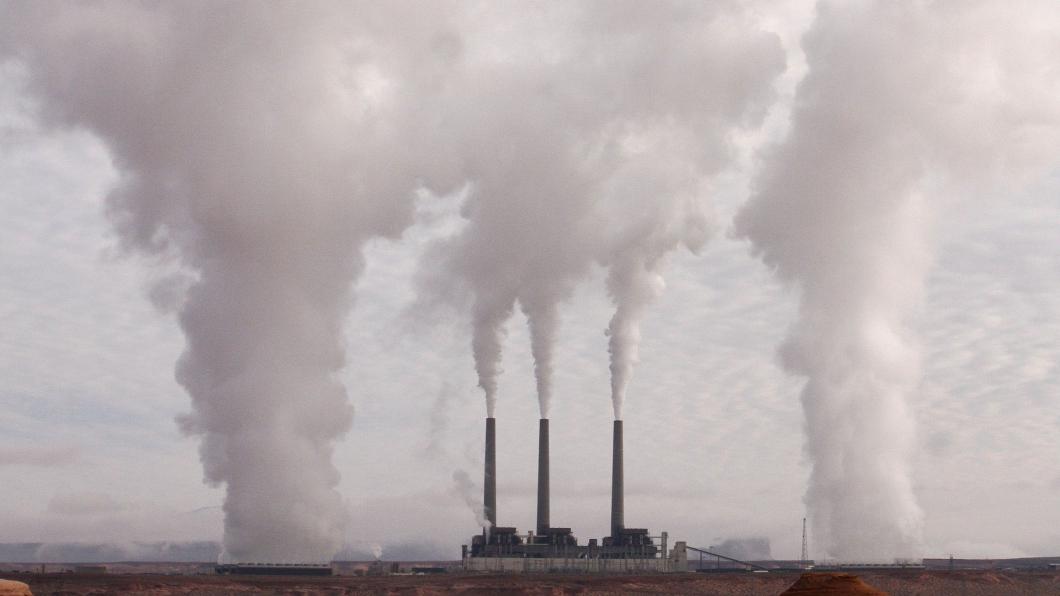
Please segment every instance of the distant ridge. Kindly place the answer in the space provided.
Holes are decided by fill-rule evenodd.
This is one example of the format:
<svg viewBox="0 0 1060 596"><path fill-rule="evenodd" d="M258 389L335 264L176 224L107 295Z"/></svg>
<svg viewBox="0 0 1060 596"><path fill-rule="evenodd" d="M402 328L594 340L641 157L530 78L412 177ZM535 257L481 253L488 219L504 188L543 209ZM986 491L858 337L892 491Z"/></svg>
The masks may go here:
<svg viewBox="0 0 1060 596"><path fill-rule="evenodd" d="M160 541L155 542L99 543L77 542L44 542L0 543L0 563L104 563L127 562L205 562L216 563L222 551L222 543L215 541L172 542ZM459 550L448 546L426 543L383 544L382 549L383 559L394 561L421 561L454 560L459 558ZM376 558L370 547L347 545L334 555L334 561L370 561Z"/></svg>
<svg viewBox="0 0 1060 596"><path fill-rule="evenodd" d="M19 563L101 563L131 561L148 562L209 562L216 561L221 552L220 542L210 541L194 541L192 542L150 542L104 543L57 542L53 543L0 543L0 562Z"/></svg>

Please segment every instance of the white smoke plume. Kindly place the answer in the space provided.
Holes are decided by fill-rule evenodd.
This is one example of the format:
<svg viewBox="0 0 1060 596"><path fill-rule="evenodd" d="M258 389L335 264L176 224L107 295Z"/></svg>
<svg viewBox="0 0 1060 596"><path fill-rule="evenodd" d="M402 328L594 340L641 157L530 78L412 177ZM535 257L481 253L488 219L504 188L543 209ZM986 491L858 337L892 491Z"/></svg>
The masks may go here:
<svg viewBox="0 0 1060 596"><path fill-rule="evenodd" d="M474 482L466 471L459 469L452 473L453 485L453 492L462 499L472 512L475 518L477 525L483 528L489 528L491 525L485 514L485 507L480 497L482 490Z"/></svg>
<svg viewBox="0 0 1060 596"><path fill-rule="evenodd" d="M750 239L763 261L800 292L799 316L780 352L784 368L808 379L802 393L811 476L806 499L818 546L829 557L862 560L887 560L919 554L922 518L908 470L915 437L909 400L916 394L920 358L914 329L931 252L930 232L943 197L953 200L1004 179L1009 182L1057 164L1058 80L1055 57L1060 50L1055 3L1021 1L1017 6L987 2L894 3L880 2L820 2L814 25L803 41L810 70L796 92L789 138L767 153L751 199L736 219L736 233Z"/></svg>
<svg viewBox="0 0 1060 596"><path fill-rule="evenodd" d="M429 413L427 439L422 451L423 457L430 459L442 457L445 453L444 438L450 422L449 414L452 407L453 395L452 389L448 383L444 383L438 392L436 397L431 406Z"/></svg>
<svg viewBox="0 0 1060 596"><path fill-rule="evenodd" d="M466 60L448 98L464 106L452 115L460 153L456 156L471 187L462 212L469 222L460 233L437 244L423 263L424 295L464 297L471 313L473 354L489 417L494 415L503 343L503 326L518 304L528 319L541 416L548 418L552 394L553 351L559 328L559 308L597 261L611 269L609 287L617 308L612 337L618 403L636 355L637 326L644 308L661 283L659 270L665 254L682 243L697 248L705 239L703 181L729 161L725 136L734 126L755 124L772 96L771 80L783 69L784 58L776 36L760 31L750 9L731 3L580 2L545 5L502 4L498 11L484 10L477 18L489 18L494 27L464 41L473 60Z"/></svg>
<svg viewBox="0 0 1060 596"><path fill-rule="evenodd" d="M709 222L699 186L701 175L689 166L687 172L672 172L672 162L665 167L654 163L655 170L634 169L633 175L619 177L609 205L614 211L608 230L614 235L607 240L601 260L608 268L607 290L616 308L608 328L613 413L616 420L623 419L623 407L634 366L639 361L640 323L648 307L664 290L665 282L661 273L667 254L682 245L693 251L699 250L708 239ZM652 159L671 160L678 163L682 156L655 146L648 151Z"/></svg>
<svg viewBox="0 0 1060 596"><path fill-rule="evenodd" d="M0 52L23 63L46 124L89 129L107 144L122 178L106 205L125 247L181 267L194 281L176 304L187 343L176 376L192 398L193 411L179 422L186 432L199 437L206 482L226 488L224 542L227 560L326 561L340 547L346 508L335 489L339 476L331 461L333 443L350 428L352 409L335 375L344 365L342 322L352 304L351 282L362 270L361 244L374 235L397 235L409 222L418 180L446 190L445 165L430 153L439 151L429 111L411 102L434 87L448 57L434 48L445 39L445 17L424 6L324 3L311 5L243 3L5 3L0 10Z"/></svg>

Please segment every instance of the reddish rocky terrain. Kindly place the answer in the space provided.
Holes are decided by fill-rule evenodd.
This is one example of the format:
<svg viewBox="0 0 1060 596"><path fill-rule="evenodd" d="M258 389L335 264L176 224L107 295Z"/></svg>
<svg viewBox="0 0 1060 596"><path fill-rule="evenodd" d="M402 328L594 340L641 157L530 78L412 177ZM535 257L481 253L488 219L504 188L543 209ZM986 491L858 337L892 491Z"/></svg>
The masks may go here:
<svg viewBox="0 0 1060 596"><path fill-rule="evenodd" d="M842 573L804 573L793 585L783 592L781 596L885 596L886 593L871 587L860 578L854 575Z"/></svg>
<svg viewBox="0 0 1060 596"><path fill-rule="evenodd" d="M31 593L28 586L24 583L11 580L0 579L0 596L26 596Z"/></svg>
<svg viewBox="0 0 1060 596"><path fill-rule="evenodd" d="M612 594L699 594L753 596L777 596L795 585L801 576L793 573L641 575L580 575L510 576L449 574L426 576L332 577L310 578L286 577L240 577L205 575L83 575L65 574L18 574L18 580L29 584L35 595L92 596L127 594L142 596L249 594L314 595L375 594L414 595L459 594L597 595ZM875 572L858 574L865 584L881 592L898 596L947 596L1056 595L1060 594L1060 574L1054 572L938 571ZM795 594L871 594L879 592L851 591L802 591ZM823 589L830 582L812 577L805 584ZM835 587L861 585L843 579Z"/></svg>

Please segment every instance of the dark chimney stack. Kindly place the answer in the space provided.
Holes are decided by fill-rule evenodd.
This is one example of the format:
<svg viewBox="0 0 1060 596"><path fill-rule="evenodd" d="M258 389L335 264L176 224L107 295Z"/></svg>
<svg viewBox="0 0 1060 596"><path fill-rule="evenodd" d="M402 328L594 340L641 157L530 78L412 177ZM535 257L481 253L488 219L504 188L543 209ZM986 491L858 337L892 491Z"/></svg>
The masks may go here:
<svg viewBox="0 0 1060 596"><path fill-rule="evenodd" d="M613 541L618 541L620 532L624 527L624 492L623 469L623 428L621 420L615 420L613 434L612 496L611 519L611 536Z"/></svg>
<svg viewBox="0 0 1060 596"><path fill-rule="evenodd" d="M484 488L484 502L485 515L490 524L490 531L497 524L496 499L496 419L489 416L486 420L485 461Z"/></svg>
<svg viewBox="0 0 1060 596"><path fill-rule="evenodd" d="M537 518L537 535L546 535L550 525L549 448L549 420L544 418L539 420L539 450L538 473Z"/></svg>

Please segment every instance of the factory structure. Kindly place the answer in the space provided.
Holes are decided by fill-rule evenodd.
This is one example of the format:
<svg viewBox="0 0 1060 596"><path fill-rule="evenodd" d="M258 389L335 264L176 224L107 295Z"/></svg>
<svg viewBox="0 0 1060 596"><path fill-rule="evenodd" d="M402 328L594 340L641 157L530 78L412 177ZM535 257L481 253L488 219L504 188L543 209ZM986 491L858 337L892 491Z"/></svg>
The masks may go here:
<svg viewBox="0 0 1060 596"><path fill-rule="evenodd" d="M610 535L580 545L569 527L552 527L550 517L549 457L549 421L546 417L539 421L538 477L536 529L520 535L516 527L498 526L496 494L496 418L488 417L486 421L483 501L487 525L481 534L472 537L471 544L462 546L462 564L465 571L514 572L683 572L688 570L687 549L685 542L677 542L669 549L667 532L652 537L647 529L626 527L624 517L623 437L623 421L614 420Z"/></svg>

